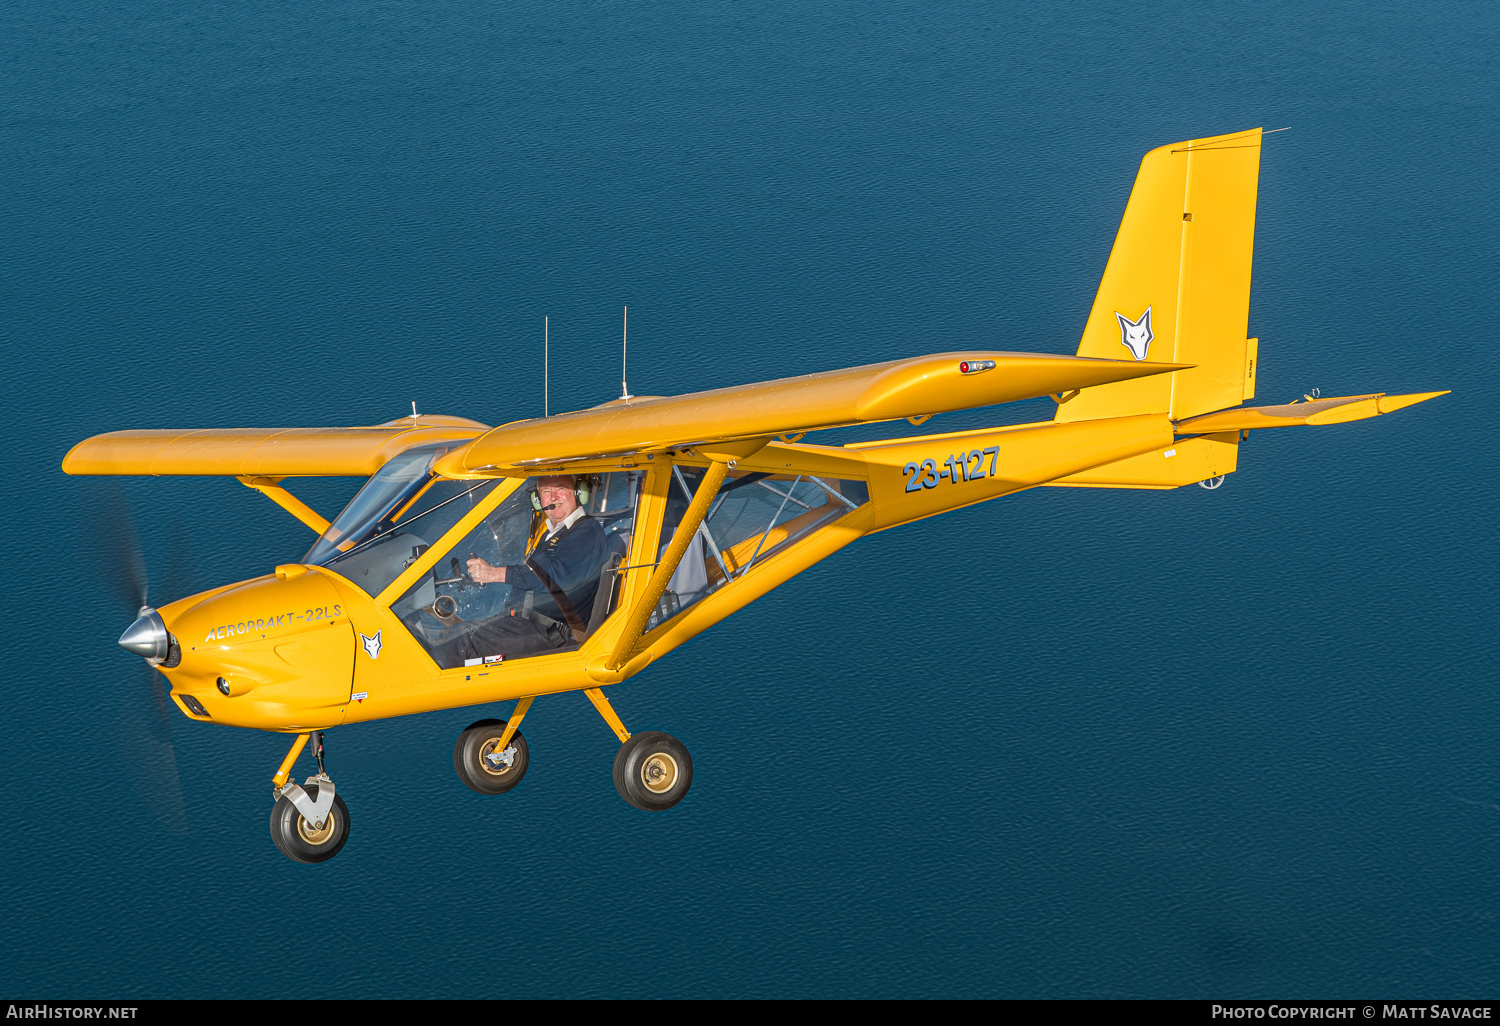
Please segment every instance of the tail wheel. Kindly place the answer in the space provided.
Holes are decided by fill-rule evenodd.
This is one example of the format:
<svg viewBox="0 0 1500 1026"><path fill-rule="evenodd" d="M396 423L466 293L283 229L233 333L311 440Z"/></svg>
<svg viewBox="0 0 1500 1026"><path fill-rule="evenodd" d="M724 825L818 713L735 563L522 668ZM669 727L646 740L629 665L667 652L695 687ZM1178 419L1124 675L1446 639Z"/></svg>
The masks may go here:
<svg viewBox="0 0 1500 1026"><path fill-rule="evenodd" d="M461 781L474 792L487 795L501 794L517 786L523 778L529 766L529 752L526 740L518 729L502 749L499 744L507 721L488 719L476 722L464 730L456 741L453 754L454 768Z"/></svg>
<svg viewBox="0 0 1500 1026"><path fill-rule="evenodd" d="M342 797L335 793L332 806L322 827L318 828L303 817L288 797L278 798L271 813L270 830L273 841L281 852L289 858L300 863L320 863L333 858L345 845L349 832L349 817L347 808ZM309 798L316 801L318 792L317 784L306 784L305 789Z"/></svg>
<svg viewBox="0 0 1500 1026"><path fill-rule="evenodd" d="M655 811L671 808L686 796L693 780L693 763L686 748L677 738L662 732L646 732L633 736L620 747L614 762L613 776L617 791L628 804L644 810Z"/></svg>

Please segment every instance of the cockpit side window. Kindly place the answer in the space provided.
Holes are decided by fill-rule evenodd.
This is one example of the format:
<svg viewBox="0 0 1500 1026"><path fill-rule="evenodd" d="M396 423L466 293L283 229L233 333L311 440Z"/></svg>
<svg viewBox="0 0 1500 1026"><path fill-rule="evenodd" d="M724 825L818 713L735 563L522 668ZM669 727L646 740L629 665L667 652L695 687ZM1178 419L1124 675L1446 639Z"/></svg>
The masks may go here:
<svg viewBox="0 0 1500 1026"><path fill-rule="evenodd" d="M391 608L442 669L501 658L512 659L574 648L612 612L619 587L614 568L623 564L629 551L643 475L636 471L529 479L437 560L433 573L419 580ZM543 507L540 486L545 481L556 487L559 478L572 478L565 517L555 523ZM505 581L475 579L490 578L503 568Z"/></svg>
<svg viewBox="0 0 1500 1026"><path fill-rule="evenodd" d="M666 592L648 624L648 630L750 572L755 565L868 501L868 489L865 481L743 471L729 475L716 494L705 519L668 584ZM674 466L658 553L665 550L706 472L702 468Z"/></svg>

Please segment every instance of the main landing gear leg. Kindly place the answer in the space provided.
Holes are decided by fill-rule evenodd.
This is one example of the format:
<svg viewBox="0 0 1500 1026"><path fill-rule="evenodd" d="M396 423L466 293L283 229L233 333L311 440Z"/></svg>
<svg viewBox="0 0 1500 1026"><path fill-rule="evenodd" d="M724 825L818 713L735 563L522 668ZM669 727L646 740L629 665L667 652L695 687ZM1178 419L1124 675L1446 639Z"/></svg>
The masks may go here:
<svg viewBox="0 0 1500 1026"><path fill-rule="evenodd" d="M534 698L528 697L520 700L508 721L485 719L472 724L461 733L454 747L453 760L456 773L466 786L480 794L492 795L506 792L518 785L529 767L529 750L526 740L518 729Z"/></svg>
<svg viewBox="0 0 1500 1026"><path fill-rule="evenodd" d="M613 778L618 793L630 805L650 812L671 808L685 797L692 783L693 767L688 751L678 739L662 732L629 733L601 690L593 687L584 692L620 740L621 746L614 761Z"/></svg>
<svg viewBox="0 0 1500 1026"><path fill-rule="evenodd" d="M349 829L349 815L343 799L337 795L335 786L324 767L323 730L299 734L272 780L276 801L270 818L270 829L273 841L281 852L296 862L317 863L330 859L339 852L347 841ZM311 738L319 773L306 779L303 785L288 782L293 765Z"/></svg>

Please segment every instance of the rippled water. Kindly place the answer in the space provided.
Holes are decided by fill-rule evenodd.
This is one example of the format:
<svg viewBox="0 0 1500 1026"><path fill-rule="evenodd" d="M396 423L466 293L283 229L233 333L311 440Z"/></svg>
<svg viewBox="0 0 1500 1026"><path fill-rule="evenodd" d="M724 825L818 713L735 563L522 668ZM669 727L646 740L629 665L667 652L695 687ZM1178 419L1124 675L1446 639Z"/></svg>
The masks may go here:
<svg viewBox="0 0 1500 1026"><path fill-rule="evenodd" d="M3 743L12 774L0 860L0 991L31 996L1493 996L1500 983L1493 856L1500 828L1494 602L1496 455L1482 412L1496 384L1496 11L1484 4L907 4L15 3L0 8L0 338L5 346L10 560ZM71 443L119 427L367 424L419 408L500 422L541 412L541 319L552 318L552 409L581 408L617 394L620 306L630 304L632 390L667 394L965 346L1072 352L1142 153L1156 144L1259 125L1276 129L1263 153L1251 332L1261 338L1260 398L1453 388L1456 394L1377 422L1257 435L1219 492L1035 491L873 537L838 554L618 689L626 724L678 734L698 766L689 800L656 817L626 808L609 783L615 739L579 695L541 700L527 719L533 771L512 795L482 800L453 778L452 738L486 708L345 727L329 735L331 766L353 813L349 847L324 867L294 866L273 849L265 827L280 738L173 719L186 831L163 830L144 795L169 749L144 726L147 675L113 641L132 616L111 580L109 493L57 470ZM253 575L306 550L305 529L231 480L128 480L158 599ZM934 429L1051 416L1035 403L939 419ZM315 508L336 509L358 483L329 480L302 489Z"/></svg>

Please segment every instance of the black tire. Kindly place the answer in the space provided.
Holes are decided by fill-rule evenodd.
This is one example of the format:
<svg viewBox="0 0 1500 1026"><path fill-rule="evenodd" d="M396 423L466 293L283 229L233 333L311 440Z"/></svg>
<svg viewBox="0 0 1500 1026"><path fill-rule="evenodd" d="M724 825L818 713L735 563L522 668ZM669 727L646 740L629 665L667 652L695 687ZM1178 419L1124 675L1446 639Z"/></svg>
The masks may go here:
<svg viewBox="0 0 1500 1026"><path fill-rule="evenodd" d="M270 819L270 830L273 841L281 852L293 861L314 864L329 860L341 851L348 839L350 822L347 808L342 797L336 793L322 832L315 830L298 811L289 798L282 796L275 802ZM310 799L316 801L318 793L317 784L308 784L303 786Z"/></svg>
<svg viewBox="0 0 1500 1026"><path fill-rule="evenodd" d="M693 780L693 763L686 748L677 738L662 732L645 732L633 736L621 746L614 761L613 778L618 793L630 805L650 812L672 808L686 796Z"/></svg>
<svg viewBox="0 0 1500 1026"><path fill-rule="evenodd" d="M518 729L506 747L516 749L511 765L495 767L485 757L494 752L495 746L503 734L507 721L487 719L472 724L461 733L454 746L453 763L459 779L472 790L480 794L491 795L505 793L519 784L529 768L529 750L526 740Z"/></svg>

